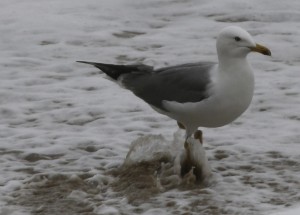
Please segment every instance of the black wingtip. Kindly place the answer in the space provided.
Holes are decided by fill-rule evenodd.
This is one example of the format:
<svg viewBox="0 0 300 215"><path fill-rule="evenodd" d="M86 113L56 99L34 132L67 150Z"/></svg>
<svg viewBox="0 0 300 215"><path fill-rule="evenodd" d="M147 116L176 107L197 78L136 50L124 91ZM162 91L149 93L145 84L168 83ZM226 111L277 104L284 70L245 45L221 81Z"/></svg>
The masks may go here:
<svg viewBox="0 0 300 215"><path fill-rule="evenodd" d="M152 71L152 68L147 66L141 65L120 65L108 64L92 62L84 61L77 61L75 62L82 63L92 65L99 69L110 77L116 80L118 79L120 75L130 73L134 71Z"/></svg>
<svg viewBox="0 0 300 215"><path fill-rule="evenodd" d="M121 68L124 66L118 65L106 64L93 62L83 61L77 61L75 62L82 63L92 65L99 69L110 77L114 79L115 80L117 80L120 75L123 72Z"/></svg>

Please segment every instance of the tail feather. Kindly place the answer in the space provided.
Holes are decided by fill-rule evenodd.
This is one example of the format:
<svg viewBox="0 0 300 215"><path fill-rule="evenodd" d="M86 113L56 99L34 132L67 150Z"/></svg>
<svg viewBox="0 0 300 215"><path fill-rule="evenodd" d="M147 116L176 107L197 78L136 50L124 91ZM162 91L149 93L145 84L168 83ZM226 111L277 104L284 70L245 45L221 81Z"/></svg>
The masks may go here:
<svg viewBox="0 0 300 215"><path fill-rule="evenodd" d="M99 69L110 77L114 79L115 80L117 80L119 76L123 74L130 73L136 69L136 66L118 65L108 64L92 62L82 61L76 61L76 62L88 64L92 65Z"/></svg>

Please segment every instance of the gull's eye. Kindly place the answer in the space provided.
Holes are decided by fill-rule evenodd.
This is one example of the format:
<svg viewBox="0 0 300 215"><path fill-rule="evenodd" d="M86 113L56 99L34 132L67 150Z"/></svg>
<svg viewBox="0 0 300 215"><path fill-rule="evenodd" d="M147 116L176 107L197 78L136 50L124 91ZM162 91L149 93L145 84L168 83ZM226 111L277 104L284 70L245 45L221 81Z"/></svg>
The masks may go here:
<svg viewBox="0 0 300 215"><path fill-rule="evenodd" d="M241 41L241 38L237 36L233 38L236 39L234 40L238 42Z"/></svg>

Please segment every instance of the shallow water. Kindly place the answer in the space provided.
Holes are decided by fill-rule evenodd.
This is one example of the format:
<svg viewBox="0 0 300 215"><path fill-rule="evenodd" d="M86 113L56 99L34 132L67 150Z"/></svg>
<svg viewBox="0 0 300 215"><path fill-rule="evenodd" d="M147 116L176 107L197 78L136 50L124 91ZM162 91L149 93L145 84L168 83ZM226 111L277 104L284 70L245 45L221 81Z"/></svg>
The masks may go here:
<svg viewBox="0 0 300 215"><path fill-rule="evenodd" d="M258 214L263 207L287 207L297 203L300 197L296 188L300 186L298 178L292 173L300 171L299 159L293 159L274 151L253 154L242 150L231 151L227 150L216 150L207 146L206 151L210 154L209 159L213 172L209 185L197 184L195 176L191 173L187 175L182 179L179 175L178 166L173 155L180 154L180 139L175 132L175 140L168 142L160 135L156 136L150 135L138 139L133 143L123 164L86 172L65 173L61 172L51 173L33 173L32 177L23 182L22 189L17 189L11 194L14 198L9 201L10 204L15 204L30 208L32 214L55 214L59 213L70 214L74 212L88 214L111 214L150 213L151 208L158 208L165 213L174 214L196 213L209 214ZM96 153L92 149L91 154Z"/></svg>
<svg viewBox="0 0 300 215"><path fill-rule="evenodd" d="M268 214L300 203L300 155L299 151L300 137L299 94L300 90L299 17L300 4L297 0L279 1L198 1L194 0L180 1L163 1L153 0L145 2L134 0L123 1L119 0L107 1L42 1L1 0L0 5L0 31L1 35L0 74L0 214L140 214ZM75 63L76 60L87 60L111 63L143 63L157 67L201 60L216 62L215 39L219 29L232 24L241 26L249 31L256 41L269 47L274 55L270 58L256 54L250 54L249 60L256 71L256 91L251 107L234 123L219 129L204 129L204 146L213 174L210 186L205 187L194 184L194 177L190 175L183 180L178 176L178 166L173 158L183 149L180 141L173 140L177 127L175 122L155 112L140 100L103 77L97 69ZM140 136L150 142L149 147L140 147L135 159L143 158L143 162L135 160L128 165L124 165L132 143L141 141Z"/></svg>

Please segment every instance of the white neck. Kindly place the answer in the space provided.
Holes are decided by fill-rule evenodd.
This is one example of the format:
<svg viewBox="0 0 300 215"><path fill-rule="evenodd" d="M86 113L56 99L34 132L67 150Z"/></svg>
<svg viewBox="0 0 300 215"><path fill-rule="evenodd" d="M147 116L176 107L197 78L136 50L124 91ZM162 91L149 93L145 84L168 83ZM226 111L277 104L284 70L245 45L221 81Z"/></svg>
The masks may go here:
<svg viewBox="0 0 300 215"><path fill-rule="evenodd" d="M246 55L245 56L235 57L223 55L222 56L218 55L219 65L219 67L220 71L225 72L229 72L233 73L236 71L245 70L245 69L251 72L252 72L251 66L249 64L247 60Z"/></svg>

